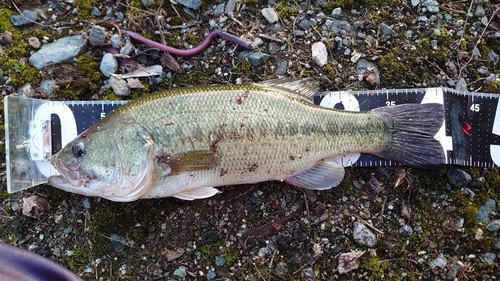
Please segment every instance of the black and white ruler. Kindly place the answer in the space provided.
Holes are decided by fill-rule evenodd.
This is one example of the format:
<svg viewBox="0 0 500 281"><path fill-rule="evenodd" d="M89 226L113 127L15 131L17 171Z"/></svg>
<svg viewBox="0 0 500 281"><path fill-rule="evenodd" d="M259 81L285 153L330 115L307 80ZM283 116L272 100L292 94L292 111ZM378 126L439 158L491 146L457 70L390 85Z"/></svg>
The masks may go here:
<svg viewBox="0 0 500 281"><path fill-rule="evenodd" d="M462 91L446 88L423 88L421 89L394 89L367 91L343 91L318 93L315 97L315 103L325 107L356 111L363 111L382 106L390 106L407 103L440 103L444 105L445 113L445 122L435 137L441 144L446 156L446 163L466 166L485 167L500 167L500 109L499 99L500 95ZM48 177L58 173L50 164L50 157L87 128L101 119L118 106L123 105L127 101L52 101L6 96L4 100L7 185L9 192L16 192L37 185L46 183ZM338 162L345 166L355 166L359 167L396 165L396 163L370 155L355 153L339 156Z"/></svg>

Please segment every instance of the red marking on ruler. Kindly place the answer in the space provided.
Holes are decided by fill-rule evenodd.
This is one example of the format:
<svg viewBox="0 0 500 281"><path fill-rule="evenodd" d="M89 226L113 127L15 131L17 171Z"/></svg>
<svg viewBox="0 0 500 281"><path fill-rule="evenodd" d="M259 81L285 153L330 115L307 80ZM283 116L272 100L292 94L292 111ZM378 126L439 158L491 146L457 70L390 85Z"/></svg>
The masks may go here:
<svg viewBox="0 0 500 281"><path fill-rule="evenodd" d="M464 133L465 134L469 136L470 136L473 134L470 132L472 128L471 124L466 121L464 121L465 126L462 130Z"/></svg>

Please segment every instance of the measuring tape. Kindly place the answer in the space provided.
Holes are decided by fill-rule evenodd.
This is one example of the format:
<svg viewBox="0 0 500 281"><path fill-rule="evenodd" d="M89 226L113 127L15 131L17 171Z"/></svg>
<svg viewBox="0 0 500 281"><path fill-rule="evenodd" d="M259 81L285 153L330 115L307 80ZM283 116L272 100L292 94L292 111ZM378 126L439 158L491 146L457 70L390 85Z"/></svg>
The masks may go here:
<svg viewBox="0 0 500 281"><path fill-rule="evenodd" d="M420 89L389 89L385 90L320 92L314 98L314 103L324 107L356 111L364 111L383 106L390 106L407 103L439 103L444 105L445 115L445 122L435 137L442 145L446 158L446 164L453 164L488 168L500 166L500 120L499 95L492 94L461 91L447 88L424 88ZM4 98L7 185L8 192L15 192L47 182L47 177L59 174L50 163L50 157L90 126L103 118L115 108L126 103L128 101L51 101L10 96ZM337 162L347 166L362 167L394 165L398 163L366 154L352 153L338 156Z"/></svg>

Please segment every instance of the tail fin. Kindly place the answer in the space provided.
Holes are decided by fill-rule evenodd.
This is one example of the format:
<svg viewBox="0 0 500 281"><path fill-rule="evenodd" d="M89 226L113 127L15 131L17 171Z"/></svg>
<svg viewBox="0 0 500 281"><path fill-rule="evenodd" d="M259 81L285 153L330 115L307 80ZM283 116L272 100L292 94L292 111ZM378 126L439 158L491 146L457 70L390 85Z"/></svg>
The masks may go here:
<svg viewBox="0 0 500 281"><path fill-rule="evenodd" d="M372 113L380 117L385 120L392 134L392 139L385 149L376 156L397 161L415 167L424 167L434 165L440 165L445 163L445 157L443 149L441 145L434 137L444 121L444 110L441 104L432 103L430 104L406 104L389 107L381 107L372 110Z"/></svg>

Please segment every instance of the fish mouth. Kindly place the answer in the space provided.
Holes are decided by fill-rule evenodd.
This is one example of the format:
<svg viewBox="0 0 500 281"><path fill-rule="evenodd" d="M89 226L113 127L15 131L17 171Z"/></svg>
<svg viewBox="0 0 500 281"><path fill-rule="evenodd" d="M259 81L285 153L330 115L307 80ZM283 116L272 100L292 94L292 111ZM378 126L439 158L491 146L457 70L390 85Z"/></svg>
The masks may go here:
<svg viewBox="0 0 500 281"><path fill-rule="evenodd" d="M48 183L54 187L66 190L70 189L73 191L76 189L83 187L85 181L82 176L78 169L73 164L71 167L67 167L60 162L57 158L57 154L51 159L51 163L61 175L56 176L52 176L48 178Z"/></svg>

